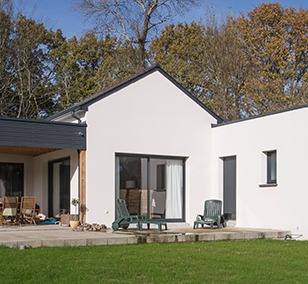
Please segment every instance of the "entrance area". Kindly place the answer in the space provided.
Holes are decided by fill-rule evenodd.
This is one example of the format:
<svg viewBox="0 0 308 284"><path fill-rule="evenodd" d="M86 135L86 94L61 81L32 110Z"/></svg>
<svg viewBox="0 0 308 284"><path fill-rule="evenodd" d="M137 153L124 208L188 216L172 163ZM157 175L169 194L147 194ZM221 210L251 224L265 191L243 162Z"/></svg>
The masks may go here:
<svg viewBox="0 0 308 284"><path fill-rule="evenodd" d="M116 197L125 200L130 214L144 215L150 219L177 220L183 221L184 217L184 167L185 163L183 158L160 157L128 155L116 155Z"/></svg>
<svg viewBox="0 0 308 284"><path fill-rule="evenodd" d="M59 160L49 162L49 173L48 177L49 185L48 213L50 217L62 213L69 213L70 209L70 158L64 158Z"/></svg>
<svg viewBox="0 0 308 284"><path fill-rule="evenodd" d="M223 162L223 209L224 215L227 220L236 220L236 156L229 156L231 157L226 157L222 158Z"/></svg>

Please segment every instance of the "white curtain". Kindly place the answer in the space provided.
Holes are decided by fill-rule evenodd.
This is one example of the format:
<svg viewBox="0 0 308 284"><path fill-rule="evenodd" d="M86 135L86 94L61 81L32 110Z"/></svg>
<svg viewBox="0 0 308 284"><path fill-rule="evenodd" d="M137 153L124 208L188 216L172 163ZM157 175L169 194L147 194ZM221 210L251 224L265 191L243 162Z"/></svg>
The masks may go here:
<svg viewBox="0 0 308 284"><path fill-rule="evenodd" d="M182 218L182 214L183 192L183 162L178 160L167 160L166 167L166 218Z"/></svg>

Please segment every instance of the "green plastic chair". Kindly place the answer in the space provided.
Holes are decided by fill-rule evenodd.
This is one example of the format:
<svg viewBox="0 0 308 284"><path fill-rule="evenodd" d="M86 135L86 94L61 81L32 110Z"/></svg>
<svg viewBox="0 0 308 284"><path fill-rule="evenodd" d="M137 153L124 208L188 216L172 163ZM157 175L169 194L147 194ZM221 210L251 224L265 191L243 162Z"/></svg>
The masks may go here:
<svg viewBox="0 0 308 284"><path fill-rule="evenodd" d="M226 224L224 218L222 215L222 201L220 200L213 199L211 200L206 200L204 204L204 214L202 215L197 215L196 221L194 221L194 225L193 227L194 229L199 227L197 226L202 225L200 226L204 227L204 225L209 225L212 230L214 225L216 225L219 229L221 225L225 228Z"/></svg>
<svg viewBox="0 0 308 284"><path fill-rule="evenodd" d="M127 229L131 223L138 223L139 220L143 218L143 216L139 215L130 215L129 210L128 212L127 206L125 200L121 199L117 199L116 202L116 208L118 216L114 222L112 224L112 228L113 230L117 230L120 228Z"/></svg>

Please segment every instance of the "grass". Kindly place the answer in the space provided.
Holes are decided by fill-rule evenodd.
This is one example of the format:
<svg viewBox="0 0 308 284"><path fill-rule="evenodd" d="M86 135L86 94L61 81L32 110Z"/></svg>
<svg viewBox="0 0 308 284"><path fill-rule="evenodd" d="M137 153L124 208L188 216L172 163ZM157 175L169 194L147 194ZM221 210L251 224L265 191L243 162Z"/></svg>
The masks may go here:
<svg viewBox="0 0 308 284"><path fill-rule="evenodd" d="M255 240L253 241L227 241L213 242L131 245L80 247L64 247L42 248L20 250L0 247L1 262L0 278L2 283L308 283L308 241Z"/></svg>

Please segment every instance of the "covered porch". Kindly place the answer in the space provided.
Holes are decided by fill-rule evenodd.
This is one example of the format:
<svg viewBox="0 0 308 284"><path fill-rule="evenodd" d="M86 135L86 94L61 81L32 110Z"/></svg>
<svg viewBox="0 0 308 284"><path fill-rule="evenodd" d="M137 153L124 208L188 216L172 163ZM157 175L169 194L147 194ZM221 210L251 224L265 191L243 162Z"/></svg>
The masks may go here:
<svg viewBox="0 0 308 284"><path fill-rule="evenodd" d="M37 197L37 204L41 213L51 217L59 214L61 209L71 212L71 198L79 198L82 206L86 207L85 169L86 139L86 124L67 123L39 120L0 118L0 196L35 196ZM84 219L85 215L80 217Z"/></svg>

